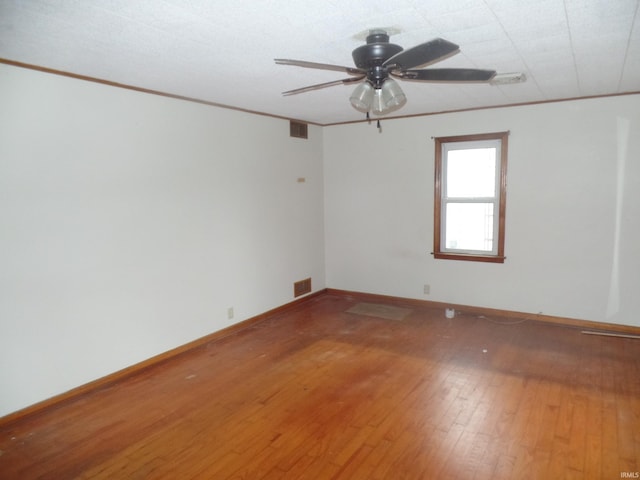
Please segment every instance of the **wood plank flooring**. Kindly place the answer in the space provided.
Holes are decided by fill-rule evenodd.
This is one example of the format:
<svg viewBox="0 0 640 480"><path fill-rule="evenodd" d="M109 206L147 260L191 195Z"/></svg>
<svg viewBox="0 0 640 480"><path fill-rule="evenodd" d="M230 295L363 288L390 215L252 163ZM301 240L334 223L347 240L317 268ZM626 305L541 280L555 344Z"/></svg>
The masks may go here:
<svg viewBox="0 0 640 480"><path fill-rule="evenodd" d="M510 324L503 319L466 316L446 319L443 311L411 306L413 312L401 321L345 313L360 300L345 295L324 294L227 337L212 342L120 382L20 421L0 426L0 478L5 479L327 479L558 479L562 478L617 479L640 472L640 340L584 335L575 329L533 322Z"/></svg>

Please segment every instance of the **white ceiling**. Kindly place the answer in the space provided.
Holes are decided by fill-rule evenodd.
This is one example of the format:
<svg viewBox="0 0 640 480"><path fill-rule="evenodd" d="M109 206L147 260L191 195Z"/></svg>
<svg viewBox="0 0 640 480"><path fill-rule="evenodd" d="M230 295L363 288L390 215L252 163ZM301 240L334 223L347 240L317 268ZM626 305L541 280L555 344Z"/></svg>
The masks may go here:
<svg viewBox="0 0 640 480"><path fill-rule="evenodd" d="M481 84L462 85L400 82L409 100L396 116L529 102L640 91L640 0L273 0L0 0L0 58L263 113L323 124L360 120L364 115L351 107L348 98L354 86L341 85L287 97L280 94L286 90L348 77L338 72L276 65L273 58L285 58L352 66L351 51L365 42L361 33L371 28L390 27L400 31L390 39L406 49L439 36L460 45L462 52L435 65L439 67L465 67L495 69L500 73L525 72L526 83L500 86Z"/></svg>

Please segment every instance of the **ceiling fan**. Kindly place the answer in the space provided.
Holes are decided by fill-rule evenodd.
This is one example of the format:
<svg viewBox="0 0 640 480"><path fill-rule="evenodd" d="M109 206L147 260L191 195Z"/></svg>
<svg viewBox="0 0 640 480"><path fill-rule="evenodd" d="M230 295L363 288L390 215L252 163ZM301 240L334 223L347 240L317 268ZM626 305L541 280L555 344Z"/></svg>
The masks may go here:
<svg viewBox="0 0 640 480"><path fill-rule="evenodd" d="M467 83L489 82L497 73L493 70L458 68L422 69L417 67L424 67L459 53L459 46L439 37L405 50L401 47L389 42L389 34L383 29L369 30L365 45L355 48L351 53L356 67L349 67L304 61L285 59L275 59L276 64L337 71L349 74L348 78L309 86L283 92L283 95L292 95L336 85L362 82L356 88L349 99L354 108L369 115L370 111L377 115L383 115L400 108L406 103L406 97L399 85L392 77L407 80L427 82L444 82Z"/></svg>

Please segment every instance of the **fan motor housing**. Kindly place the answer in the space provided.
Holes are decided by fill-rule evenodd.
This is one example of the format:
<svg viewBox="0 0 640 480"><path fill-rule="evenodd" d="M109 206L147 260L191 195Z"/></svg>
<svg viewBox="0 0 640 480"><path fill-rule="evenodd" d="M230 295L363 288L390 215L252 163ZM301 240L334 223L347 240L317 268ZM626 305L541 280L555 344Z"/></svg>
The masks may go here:
<svg viewBox="0 0 640 480"><path fill-rule="evenodd" d="M377 66L380 66L389 58L403 50L399 45L389 43L389 36L383 32L372 32L366 39L367 43L353 50L352 55L356 67L367 70Z"/></svg>

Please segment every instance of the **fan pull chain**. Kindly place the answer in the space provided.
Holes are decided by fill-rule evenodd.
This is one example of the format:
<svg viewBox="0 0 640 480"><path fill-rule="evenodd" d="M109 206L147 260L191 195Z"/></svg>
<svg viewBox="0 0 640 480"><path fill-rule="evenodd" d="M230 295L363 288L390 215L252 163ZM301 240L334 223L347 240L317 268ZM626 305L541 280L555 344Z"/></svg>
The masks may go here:
<svg viewBox="0 0 640 480"><path fill-rule="evenodd" d="M377 119L377 128L381 134L382 131L381 126L380 119ZM370 125L371 121L371 120L369 112L366 112L366 118Z"/></svg>

